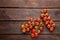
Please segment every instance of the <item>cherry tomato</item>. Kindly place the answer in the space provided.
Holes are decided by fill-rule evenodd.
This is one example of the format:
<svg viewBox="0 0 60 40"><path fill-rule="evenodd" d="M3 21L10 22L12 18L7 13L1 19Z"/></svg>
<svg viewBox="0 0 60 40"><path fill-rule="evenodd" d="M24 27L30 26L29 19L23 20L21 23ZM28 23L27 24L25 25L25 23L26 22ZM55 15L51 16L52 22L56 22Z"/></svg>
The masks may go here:
<svg viewBox="0 0 60 40"><path fill-rule="evenodd" d="M38 26L35 26L35 29L38 29Z"/></svg>
<svg viewBox="0 0 60 40"><path fill-rule="evenodd" d="M43 10L45 14L48 12L47 9L45 9Z"/></svg>
<svg viewBox="0 0 60 40"><path fill-rule="evenodd" d="M22 28L22 32L25 33L26 31L25 27L23 30Z"/></svg>
<svg viewBox="0 0 60 40"><path fill-rule="evenodd" d="M30 30L30 28L27 28L28 33Z"/></svg>
<svg viewBox="0 0 60 40"><path fill-rule="evenodd" d="M28 26L27 22L25 25Z"/></svg>
<svg viewBox="0 0 60 40"><path fill-rule="evenodd" d="M32 33L35 33L36 30L34 29L32 29Z"/></svg>
<svg viewBox="0 0 60 40"><path fill-rule="evenodd" d="M45 24L47 25L49 22L50 21L46 21Z"/></svg>
<svg viewBox="0 0 60 40"><path fill-rule="evenodd" d="M47 17L44 17L43 20L45 23L47 19Z"/></svg>
<svg viewBox="0 0 60 40"><path fill-rule="evenodd" d="M21 26L22 30L25 26L23 23Z"/></svg>
<svg viewBox="0 0 60 40"><path fill-rule="evenodd" d="M30 25L30 29L34 28L32 27L34 26Z"/></svg>
<svg viewBox="0 0 60 40"><path fill-rule="evenodd" d="M55 22L54 24L53 22L52 27L54 27L55 29L56 26Z"/></svg>
<svg viewBox="0 0 60 40"><path fill-rule="evenodd" d="M31 33L31 37L34 38L35 37L34 33Z"/></svg>
<svg viewBox="0 0 60 40"><path fill-rule="evenodd" d="M51 27L50 24L47 24L47 28L50 28Z"/></svg>
<svg viewBox="0 0 60 40"><path fill-rule="evenodd" d="M40 29L42 32L44 28L42 27L40 27Z"/></svg>
<svg viewBox="0 0 60 40"><path fill-rule="evenodd" d="M40 21L40 18L37 18L36 21Z"/></svg>
<svg viewBox="0 0 60 40"><path fill-rule="evenodd" d="M30 18L30 21L33 21L34 19L35 18Z"/></svg>
<svg viewBox="0 0 60 40"><path fill-rule="evenodd" d="M47 21L50 21L51 19L49 15L47 18Z"/></svg>
<svg viewBox="0 0 60 40"><path fill-rule="evenodd" d="M28 22L29 26L31 23L29 20Z"/></svg>
<svg viewBox="0 0 60 40"><path fill-rule="evenodd" d="M32 27L34 24L34 22L32 22Z"/></svg>
<svg viewBox="0 0 60 40"><path fill-rule="evenodd" d="M41 14L40 17L42 20L44 18L44 14Z"/></svg>
<svg viewBox="0 0 60 40"><path fill-rule="evenodd" d="M35 33L35 37L38 37L38 33Z"/></svg>
<svg viewBox="0 0 60 40"><path fill-rule="evenodd" d="M40 32L42 31L38 30L38 34L42 33Z"/></svg>
<svg viewBox="0 0 60 40"><path fill-rule="evenodd" d="M41 23L40 21L40 25L43 25L42 21Z"/></svg>
<svg viewBox="0 0 60 40"><path fill-rule="evenodd" d="M54 23L53 22L53 20L50 20L50 24Z"/></svg>
<svg viewBox="0 0 60 40"><path fill-rule="evenodd" d="M34 32L40 34L42 32L38 29L36 29L36 32Z"/></svg>
<svg viewBox="0 0 60 40"><path fill-rule="evenodd" d="M35 22L35 25L39 25L39 22Z"/></svg>
<svg viewBox="0 0 60 40"><path fill-rule="evenodd" d="M48 13L46 13L45 16L48 17Z"/></svg>
<svg viewBox="0 0 60 40"><path fill-rule="evenodd" d="M53 32L54 31L54 27L50 27L50 31Z"/></svg>

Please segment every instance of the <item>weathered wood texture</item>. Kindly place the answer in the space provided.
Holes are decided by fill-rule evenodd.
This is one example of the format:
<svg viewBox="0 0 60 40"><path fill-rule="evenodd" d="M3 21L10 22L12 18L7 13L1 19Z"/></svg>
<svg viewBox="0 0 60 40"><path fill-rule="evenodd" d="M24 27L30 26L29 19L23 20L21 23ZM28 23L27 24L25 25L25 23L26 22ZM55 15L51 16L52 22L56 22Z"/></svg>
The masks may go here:
<svg viewBox="0 0 60 40"><path fill-rule="evenodd" d="M60 0L0 0L0 7L34 7L41 8L39 7L43 8L41 7L47 7L45 8L50 7L60 7Z"/></svg>
<svg viewBox="0 0 60 40"><path fill-rule="evenodd" d="M0 40L56 40L60 40L60 0L0 0ZM48 12L52 19L55 21L56 25L57 25L55 30L53 31L55 32L49 32L47 28L45 27L44 26L44 30L41 35L37 38L33 38L33 39L28 35L27 34L29 34L31 33L27 33L25 34L27 35L23 35L23 33L21 31L21 27L20 29L21 24L25 23L26 21L27 20L32 17L36 19L37 18L39 17L41 13L41 9L43 9L44 8L48 8Z"/></svg>
<svg viewBox="0 0 60 40"><path fill-rule="evenodd" d="M21 31L21 28L20 27L23 22L2 22L4 23L0 22L0 34L22 34L23 35ZM49 34L53 34L53 35L57 34L58 35L59 34L60 36L60 22L55 22L56 24L57 25L55 30L53 31L55 32L49 32L47 28L45 27L44 26L44 31L41 33L45 35L46 33L46 35ZM26 33L29 34L31 33ZM24 23L25 23L25 22L24 21Z"/></svg>
<svg viewBox="0 0 60 40"><path fill-rule="evenodd" d="M0 35L0 40L60 40L60 35L40 35L39 37L35 38L31 38L30 35Z"/></svg>
<svg viewBox="0 0 60 40"><path fill-rule="evenodd" d="M6 8L4 9L0 8L0 20L27 20L32 17L36 19L37 18L39 17L41 13L41 9L10 9ZM52 19L55 20L60 20L60 9L48 9L48 12Z"/></svg>
<svg viewBox="0 0 60 40"><path fill-rule="evenodd" d="M41 13L41 9L0 9L0 25L1 23L0 28L0 34L22 34L20 27L22 23L26 23L24 22L14 22L12 21L13 22L6 21L8 22L3 21L5 22L1 22L1 20L16 20L14 21L19 20L27 20L31 17L36 18L34 19L38 18ZM59 17L60 19L60 15L59 12L60 14L60 9L48 9L48 12L52 19L55 20L60 20ZM56 22L57 26L54 32L52 33L55 34L60 34L59 30L60 31L59 29L59 25L60 23L58 22ZM43 33L44 34L50 34L50 33L47 29L46 31L46 27Z"/></svg>
<svg viewBox="0 0 60 40"><path fill-rule="evenodd" d="M25 38L26 40L30 40L30 39L32 40L28 35L23 35L23 33L21 32L20 26L21 26L21 24L25 23L26 21L25 20L28 20L31 17L35 18L35 19L38 18L40 13L42 13L40 12L41 11L41 9L9 9L9 8L6 8L4 9L4 8L0 8L0 40L20 40L20 39L23 40L23 38ZM57 39L58 40L60 39L60 36L57 36L60 35L60 21L58 22L55 21L56 24L57 24L56 29L54 30L54 32L51 33L51 32L48 31L48 29L46 27L44 27L44 30L42 33L37 39L33 39L33 40L37 40L38 39L39 40L41 39L41 40L43 40L43 38L46 40L47 38L50 40L50 38L52 38L52 40L54 39ZM60 20L60 9L48 9L48 12L51 17L54 20ZM17 22L17 20L24 20L24 22L19 21ZM26 34L30 34L30 33L26 33ZM54 37L54 34L56 37ZM46 37L43 37L43 36L46 36ZM11 20L13 20L12 22ZM10 23L9 21L11 21ZM26 38L25 36L27 36ZM2 20L3 20L3 23ZM1 37L3 37L1 38ZM17 37L15 38L15 37ZM41 38L39 39L39 38ZM6 21L5 21L6 20ZM23 36L24 36L24 37ZM42 36L42 37L41 37ZM48 37L49 37L49 38ZM54 37L54 38L53 37ZM27 39L28 38L28 39Z"/></svg>

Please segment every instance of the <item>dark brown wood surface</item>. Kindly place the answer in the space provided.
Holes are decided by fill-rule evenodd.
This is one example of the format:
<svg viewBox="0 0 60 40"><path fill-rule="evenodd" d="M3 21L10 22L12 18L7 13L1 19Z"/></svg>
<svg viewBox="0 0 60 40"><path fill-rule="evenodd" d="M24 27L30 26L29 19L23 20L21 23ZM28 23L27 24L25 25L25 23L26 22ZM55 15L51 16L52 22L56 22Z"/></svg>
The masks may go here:
<svg viewBox="0 0 60 40"><path fill-rule="evenodd" d="M0 40L60 40L60 0L0 0ZM56 27L54 31L55 32L49 32L47 28L45 27L44 26L44 30L41 34L41 35L38 36L40 37L34 38L32 39L29 35L30 33L23 34L21 31L21 27L20 29L21 24L26 23L29 19L30 18L32 17L36 19L37 18L40 16L42 8L43 10L44 8L48 8L48 12L51 17L55 22L56 23Z"/></svg>
<svg viewBox="0 0 60 40"><path fill-rule="evenodd" d="M0 34L22 34L23 35L21 31L20 26L22 23L23 22L2 22L4 23L0 23ZM55 32L49 32L47 28L45 26L44 28L44 32L43 30L42 34L55 34L53 35L58 34L60 34L60 25L59 27L60 23L59 22L55 22L56 24L57 25L55 30L53 31ZM29 32L28 34L30 34Z"/></svg>
<svg viewBox="0 0 60 40"><path fill-rule="evenodd" d="M42 9L19 9L7 8L3 9L5 8L0 8L0 20L27 20L32 17L36 19L37 18L40 16L41 12ZM48 12L52 19L55 20L60 20L60 9L48 9Z"/></svg>
<svg viewBox="0 0 60 40"><path fill-rule="evenodd" d="M40 35L40 36L36 38L32 38L28 35L1 35L0 38L0 40L60 40L60 35Z"/></svg>
<svg viewBox="0 0 60 40"><path fill-rule="evenodd" d="M60 0L0 0L0 7L34 7L41 8L39 7L43 8L44 6L44 8L47 7L45 8L50 7L60 7Z"/></svg>

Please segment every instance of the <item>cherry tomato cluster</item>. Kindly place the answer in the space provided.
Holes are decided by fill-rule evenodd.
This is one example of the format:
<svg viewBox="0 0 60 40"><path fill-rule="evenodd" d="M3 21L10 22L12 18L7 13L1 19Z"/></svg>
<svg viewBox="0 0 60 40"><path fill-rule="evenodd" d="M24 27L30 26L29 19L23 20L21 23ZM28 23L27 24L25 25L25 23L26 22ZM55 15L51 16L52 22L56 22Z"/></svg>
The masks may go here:
<svg viewBox="0 0 60 40"><path fill-rule="evenodd" d="M34 26L31 33L31 37L38 37L39 35L40 33L41 35L42 30L43 32L44 26L40 18L37 18L35 22L34 21Z"/></svg>
<svg viewBox="0 0 60 40"><path fill-rule="evenodd" d="M21 28L23 33L28 32L33 28L34 24L34 18L30 18L28 22L24 24L21 25Z"/></svg>
<svg viewBox="0 0 60 40"><path fill-rule="evenodd" d="M39 33L40 35L42 31L43 31L44 27L41 19L39 18L36 19L36 21L34 21L34 18L30 18L28 22L24 24L21 25L21 28L23 33L28 32L31 30L32 31L30 35L32 37L38 37Z"/></svg>
<svg viewBox="0 0 60 40"><path fill-rule="evenodd" d="M40 16L46 26L49 30L49 31L53 32L56 26L56 25L49 15L48 14L47 9L42 10L45 12L42 12L42 14Z"/></svg>
<svg viewBox="0 0 60 40"><path fill-rule="evenodd" d="M49 15L48 16L48 12L47 9L43 9L45 10L41 11L41 13L40 17L35 20L37 21L34 21L34 18L30 18L28 22L24 24L21 25L22 32L25 33L30 31L31 29L31 34L29 35L33 38L40 36L38 35L41 34L44 28L44 23L46 26L49 30L49 31L53 32L56 26L56 25Z"/></svg>

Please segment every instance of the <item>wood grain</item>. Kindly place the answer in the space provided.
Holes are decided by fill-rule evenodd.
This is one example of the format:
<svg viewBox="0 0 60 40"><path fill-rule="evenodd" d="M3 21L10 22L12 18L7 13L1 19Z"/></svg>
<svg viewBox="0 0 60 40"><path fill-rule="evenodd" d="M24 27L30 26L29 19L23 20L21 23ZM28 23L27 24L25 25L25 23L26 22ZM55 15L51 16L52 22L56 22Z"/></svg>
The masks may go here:
<svg viewBox="0 0 60 40"><path fill-rule="evenodd" d="M0 20L27 20L32 17L36 19L37 18L40 16L41 12L42 9L11 9L7 8L3 9L5 8L0 8ZM48 9L48 12L52 19L55 20L60 20L60 9Z"/></svg>
<svg viewBox="0 0 60 40"><path fill-rule="evenodd" d="M0 0L0 40L60 40L60 0ZM32 39L29 34L30 34L30 32L25 34L22 33L21 28L20 29L21 24L26 23L28 19L32 17L36 19L37 18L39 17L41 13L41 9L45 9L43 8L48 8L48 12L51 17L55 22L56 23L56 27L54 31L55 32L49 32L47 28L45 27L44 26L44 31L42 33L39 37L35 38Z"/></svg>
<svg viewBox="0 0 60 40"><path fill-rule="evenodd" d="M22 24L27 22L0 22L0 34L9 34L7 35L11 34L15 35L13 34L19 35L17 34L22 35L23 35L20 27L21 25ZM54 22L56 23L56 27L54 31L55 32L49 32L47 28L45 27L44 26L44 31L41 33L45 35L52 34L53 35L58 34L56 35L60 34L60 22ZM25 34L29 34L31 33L27 33Z"/></svg>
<svg viewBox="0 0 60 40"><path fill-rule="evenodd" d="M39 37L35 38L31 38L30 35L0 35L0 40L60 40L60 35L40 35Z"/></svg>
<svg viewBox="0 0 60 40"><path fill-rule="evenodd" d="M0 0L0 7L34 7L41 8L45 8L54 7L52 8L56 7L60 7L60 0Z"/></svg>

